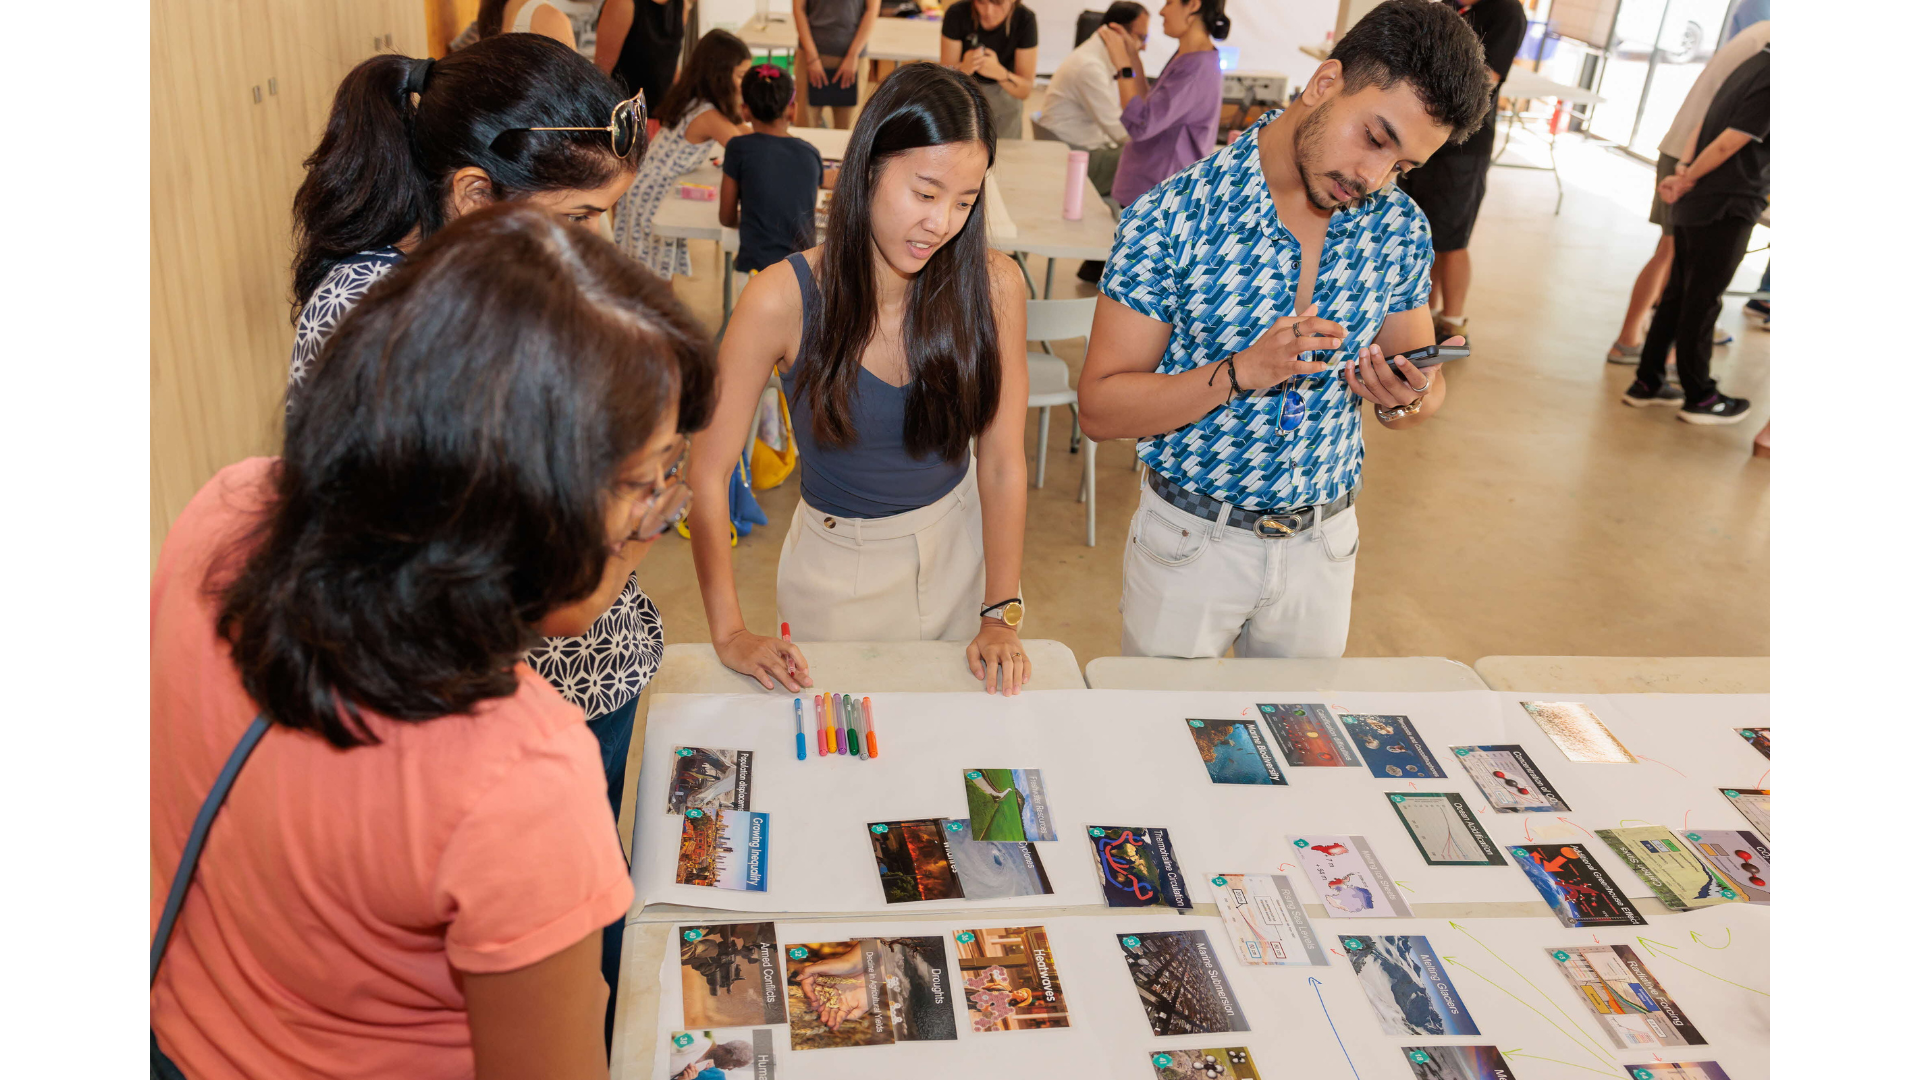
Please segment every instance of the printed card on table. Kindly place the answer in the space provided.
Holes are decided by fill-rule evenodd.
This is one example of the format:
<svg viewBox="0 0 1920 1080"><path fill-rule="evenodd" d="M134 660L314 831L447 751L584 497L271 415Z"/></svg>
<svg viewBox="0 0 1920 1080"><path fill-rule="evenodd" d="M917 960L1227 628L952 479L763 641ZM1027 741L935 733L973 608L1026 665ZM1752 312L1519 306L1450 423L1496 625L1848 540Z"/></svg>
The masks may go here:
<svg viewBox="0 0 1920 1080"><path fill-rule="evenodd" d="M777 1080L774 1032L770 1027L732 1030L709 1029L672 1032L667 1076L705 1078L716 1072L724 1080Z"/></svg>
<svg viewBox="0 0 1920 1080"><path fill-rule="evenodd" d="M1659 1062L1624 1066L1627 1076L1634 1080L1730 1080L1729 1075L1715 1062Z"/></svg>
<svg viewBox="0 0 1920 1080"><path fill-rule="evenodd" d="M1131 976L1154 1036L1216 1034L1251 1030L1246 1017L1204 930L1117 934Z"/></svg>
<svg viewBox="0 0 1920 1080"><path fill-rule="evenodd" d="M1515 1080L1515 1075L1495 1046L1424 1046L1401 1048L1416 1080Z"/></svg>
<svg viewBox="0 0 1920 1080"><path fill-rule="evenodd" d="M1728 903L1745 902L1748 898L1744 890L1701 858L1668 828L1655 826L1597 830L1596 835L1637 874L1669 910L1682 911Z"/></svg>
<svg viewBox="0 0 1920 1080"><path fill-rule="evenodd" d="M1770 789L1728 789L1721 789L1721 794L1732 803L1764 839L1770 839Z"/></svg>
<svg viewBox="0 0 1920 1080"><path fill-rule="evenodd" d="M1363 936L1349 935L1339 941L1387 1035L1476 1035L1481 1034L1427 938L1416 935Z"/></svg>
<svg viewBox="0 0 1920 1080"><path fill-rule="evenodd" d="M1250 1050L1244 1047L1164 1051L1153 1053L1150 1058L1157 1080L1261 1080Z"/></svg>
<svg viewBox="0 0 1920 1080"><path fill-rule="evenodd" d="M1446 774L1406 716L1341 714L1340 719L1374 777L1383 778L1444 778Z"/></svg>
<svg viewBox="0 0 1920 1080"><path fill-rule="evenodd" d="M668 813L681 814L691 808L698 808L708 813L714 813L723 809L750 810L753 763L753 751L683 747L676 747L667 806Z"/></svg>
<svg viewBox="0 0 1920 1080"><path fill-rule="evenodd" d="M1635 763L1636 759L1599 719L1586 704L1574 702L1520 702L1523 708L1569 760L1580 762L1613 763Z"/></svg>
<svg viewBox="0 0 1920 1080"><path fill-rule="evenodd" d="M684 1026L689 1029L754 1026L785 1023L787 1018L777 942L773 922L683 926L679 932L679 962Z"/></svg>
<svg viewBox="0 0 1920 1080"><path fill-rule="evenodd" d="M677 883L739 891L765 892L768 888L768 860L770 845L769 814L729 809L709 813L698 808L688 808L682 817L683 827L675 879Z"/></svg>
<svg viewBox="0 0 1920 1080"><path fill-rule="evenodd" d="M1330 709L1324 704L1258 704L1258 708L1288 764L1297 767L1357 767L1363 764L1352 748Z"/></svg>
<svg viewBox="0 0 1920 1080"><path fill-rule="evenodd" d="M1388 793L1387 799L1428 866L1504 866L1508 863L1467 806L1467 801L1451 791L1397 791Z"/></svg>
<svg viewBox="0 0 1920 1080"><path fill-rule="evenodd" d="M843 941L795 944L785 946L787 996L790 1015L789 1033L793 1050L896 1044L900 1042L957 1040L953 979L941 935L899 938L865 938Z"/></svg>
<svg viewBox="0 0 1920 1080"><path fill-rule="evenodd" d="M1107 907L1167 907L1184 911L1192 907L1192 899L1174 853L1169 833L1163 828L1106 825L1088 827L1087 832Z"/></svg>
<svg viewBox="0 0 1920 1080"><path fill-rule="evenodd" d="M1582 844L1511 845L1509 852L1565 927L1588 927L1646 925L1646 921Z"/></svg>
<svg viewBox="0 0 1920 1080"><path fill-rule="evenodd" d="M941 818L871 823L868 827L869 838L881 882L885 902L889 904L960 898L964 896L963 888L954 868Z"/></svg>
<svg viewBox="0 0 1920 1080"><path fill-rule="evenodd" d="M977 840L1008 841L1055 841L1057 837L1040 769L969 769L964 771L964 784L973 838Z"/></svg>
<svg viewBox="0 0 1920 1080"><path fill-rule="evenodd" d="M1216 784L1257 785L1283 785L1287 783L1257 722L1251 720L1187 719L1187 724L1211 781Z"/></svg>
<svg viewBox="0 0 1920 1080"><path fill-rule="evenodd" d="M1629 945L1576 945L1546 950L1571 985L1600 1020L1614 1046L1622 1050L1703 1045L1708 1041L1670 998Z"/></svg>
<svg viewBox="0 0 1920 1080"><path fill-rule="evenodd" d="M1736 729L1740 737L1746 741L1764 756L1770 758L1770 728L1766 727L1753 728L1749 727Z"/></svg>
<svg viewBox="0 0 1920 1080"><path fill-rule="evenodd" d="M1767 842L1754 833L1746 830L1694 830L1684 834L1699 854L1724 875L1734 880L1747 895L1751 903L1768 904L1770 900L1770 854Z"/></svg>
<svg viewBox="0 0 1920 1080"><path fill-rule="evenodd" d="M980 1033L1070 1027L1068 1008L1045 927L1038 926L963 929L953 933L963 994L972 1030Z"/></svg>
<svg viewBox="0 0 1920 1080"><path fill-rule="evenodd" d="M1364 837L1345 835L1316 835L1289 838L1315 893L1330 917L1344 918L1367 917L1411 917L1411 911Z"/></svg>
<svg viewBox="0 0 1920 1080"><path fill-rule="evenodd" d="M976 900L1023 896L1051 895L1054 891L1034 843L1027 841L977 841L972 839L970 825L967 819L939 819L947 844L947 853L965 899Z"/></svg>
<svg viewBox="0 0 1920 1080"><path fill-rule="evenodd" d="M1452 746L1456 760L1474 781L1495 813L1565 813L1571 810L1523 748L1517 745Z"/></svg>
<svg viewBox="0 0 1920 1080"><path fill-rule="evenodd" d="M1298 965L1327 966L1329 962L1314 934L1302 904L1289 880L1282 875L1254 874L1220 874L1209 880L1229 938L1240 961L1250 965Z"/></svg>

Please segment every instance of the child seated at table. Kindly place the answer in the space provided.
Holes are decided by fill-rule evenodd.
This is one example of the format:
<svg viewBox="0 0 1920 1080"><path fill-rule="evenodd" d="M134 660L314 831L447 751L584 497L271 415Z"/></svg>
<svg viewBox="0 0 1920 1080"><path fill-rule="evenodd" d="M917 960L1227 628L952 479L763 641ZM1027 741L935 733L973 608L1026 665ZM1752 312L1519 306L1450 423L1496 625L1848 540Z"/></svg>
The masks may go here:
<svg viewBox="0 0 1920 1080"><path fill-rule="evenodd" d="M751 121L752 133L736 137L726 144L718 208L720 223L740 230L740 247L734 263L737 270L755 273L815 244L815 205L820 187L832 188L838 170L826 170L819 151L809 142L788 134L796 84L788 72L769 63L749 68L741 84L741 97Z"/></svg>

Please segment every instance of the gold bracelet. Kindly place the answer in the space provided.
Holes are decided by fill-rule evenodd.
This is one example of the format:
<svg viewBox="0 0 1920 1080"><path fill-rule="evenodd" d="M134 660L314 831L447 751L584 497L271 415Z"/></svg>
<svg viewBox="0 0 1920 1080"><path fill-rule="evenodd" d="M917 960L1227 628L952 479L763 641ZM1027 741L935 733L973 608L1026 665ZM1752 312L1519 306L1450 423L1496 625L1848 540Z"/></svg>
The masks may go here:
<svg viewBox="0 0 1920 1080"><path fill-rule="evenodd" d="M1417 397L1413 402L1390 409L1384 409L1376 404L1376 418L1384 423L1394 421L1420 412L1424 399Z"/></svg>

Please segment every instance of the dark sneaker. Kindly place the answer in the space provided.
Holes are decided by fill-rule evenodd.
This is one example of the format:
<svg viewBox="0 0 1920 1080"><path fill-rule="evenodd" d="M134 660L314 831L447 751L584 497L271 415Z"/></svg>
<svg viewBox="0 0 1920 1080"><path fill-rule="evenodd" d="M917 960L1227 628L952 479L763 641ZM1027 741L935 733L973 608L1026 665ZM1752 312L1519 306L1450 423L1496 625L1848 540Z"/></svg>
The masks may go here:
<svg viewBox="0 0 1920 1080"><path fill-rule="evenodd" d="M1770 329L1770 301L1749 300L1742 310L1745 317L1762 329Z"/></svg>
<svg viewBox="0 0 1920 1080"><path fill-rule="evenodd" d="M1684 395L1680 388L1671 384L1664 384L1657 388L1650 388L1638 379L1626 389L1621 401L1630 407L1642 408L1652 406L1680 407L1684 402Z"/></svg>
<svg viewBox="0 0 1920 1080"><path fill-rule="evenodd" d="M1683 405L1677 419L1691 423L1707 425L1725 425L1741 422L1750 410L1750 400L1716 394L1699 405Z"/></svg>

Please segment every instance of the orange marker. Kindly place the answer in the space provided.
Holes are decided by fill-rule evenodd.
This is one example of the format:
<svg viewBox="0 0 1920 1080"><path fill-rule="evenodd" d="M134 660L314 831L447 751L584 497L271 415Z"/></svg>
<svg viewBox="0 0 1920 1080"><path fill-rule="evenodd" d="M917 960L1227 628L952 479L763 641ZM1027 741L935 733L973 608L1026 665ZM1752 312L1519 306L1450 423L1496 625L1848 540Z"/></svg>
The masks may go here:
<svg viewBox="0 0 1920 1080"><path fill-rule="evenodd" d="M870 697L863 697L861 703L867 730L865 734L869 758L877 757L878 753L876 736L873 725L873 715Z"/></svg>
<svg viewBox="0 0 1920 1080"><path fill-rule="evenodd" d="M826 726L825 730L827 755L834 755L844 752L839 743L839 735L837 726L829 715L825 720ZM825 717L825 711L831 707L832 695L822 695L823 715Z"/></svg>

